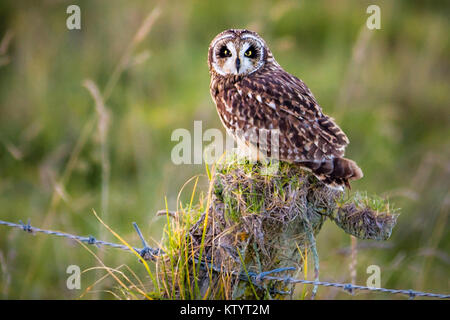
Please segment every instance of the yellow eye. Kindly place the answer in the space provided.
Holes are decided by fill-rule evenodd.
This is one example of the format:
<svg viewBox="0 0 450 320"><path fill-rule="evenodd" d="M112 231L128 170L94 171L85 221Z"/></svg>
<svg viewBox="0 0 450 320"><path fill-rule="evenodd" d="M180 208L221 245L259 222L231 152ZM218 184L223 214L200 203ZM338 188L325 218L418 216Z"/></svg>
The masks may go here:
<svg viewBox="0 0 450 320"><path fill-rule="evenodd" d="M222 46L219 52L219 56L223 58L228 57L230 57L232 55L230 51L228 50L226 46Z"/></svg>
<svg viewBox="0 0 450 320"><path fill-rule="evenodd" d="M250 57L252 55L252 51L251 50L247 50L245 53L245 56Z"/></svg>

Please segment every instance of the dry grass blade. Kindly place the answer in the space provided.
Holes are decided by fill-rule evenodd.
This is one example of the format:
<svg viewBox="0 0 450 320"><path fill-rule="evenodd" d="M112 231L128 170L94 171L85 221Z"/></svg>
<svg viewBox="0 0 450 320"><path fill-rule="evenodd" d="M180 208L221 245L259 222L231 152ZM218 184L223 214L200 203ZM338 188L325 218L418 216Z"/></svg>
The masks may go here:
<svg viewBox="0 0 450 320"><path fill-rule="evenodd" d="M131 57L133 52L135 48L147 35L150 31L154 23L161 13L161 10L158 6L149 13L140 26L133 39L125 51L118 64L114 70L105 88L103 95L106 101L109 98L123 71L129 66Z"/></svg>
<svg viewBox="0 0 450 320"><path fill-rule="evenodd" d="M142 256L135 251L129 244L106 224L103 221L97 214L94 209L93 212L95 216L101 223L104 226L121 242L128 247L129 250L136 255L139 259L144 265L155 286L155 288L158 288L156 281L156 280L148 265L146 260L144 260Z"/></svg>
<svg viewBox="0 0 450 320"><path fill-rule="evenodd" d="M83 270L82 274L92 270L104 270L108 269L112 272L115 272L119 274L130 284L129 289L136 288L140 288L128 278L124 272L120 271L120 269L124 267L139 281L139 286L140 284L141 288L145 288L143 283L142 282L137 276L127 265L123 264L115 268L101 267L93 267ZM111 275L108 271L107 274L106 274L98 279L92 284L86 288L82 294L80 295L78 299L80 299L84 297L87 293L92 292L93 292L92 288L93 288Z"/></svg>
<svg viewBox="0 0 450 320"><path fill-rule="evenodd" d="M94 256L94 257L109 274L110 275L120 284L120 286L136 299L136 297L129 289L110 269L111 268L106 267L100 258L91 250L83 243L80 241L78 241L80 245L82 245L90 254ZM140 293L145 297L150 300L151 300L151 296L150 298L146 293L141 290L140 289Z"/></svg>

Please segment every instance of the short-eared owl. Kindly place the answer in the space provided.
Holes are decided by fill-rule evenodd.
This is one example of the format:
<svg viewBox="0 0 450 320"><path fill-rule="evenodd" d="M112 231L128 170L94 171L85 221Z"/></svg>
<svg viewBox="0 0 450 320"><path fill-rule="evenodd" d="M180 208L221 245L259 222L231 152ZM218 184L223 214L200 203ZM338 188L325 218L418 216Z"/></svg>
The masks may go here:
<svg viewBox="0 0 450 320"><path fill-rule="evenodd" d="M344 158L345 149L349 141L344 132L334 123L333 119L323 113L314 96L305 84L299 79L283 70L274 58L266 43L256 32L240 29L230 29L221 33L214 38L209 47L208 62L211 78L210 91L221 119L229 134L249 148L255 149L268 157L297 164L312 171L320 180L333 187L349 186L349 181L361 178L364 174L354 161ZM263 130L268 133L266 143L262 143L257 133ZM278 131L278 140L275 145L269 136Z"/></svg>

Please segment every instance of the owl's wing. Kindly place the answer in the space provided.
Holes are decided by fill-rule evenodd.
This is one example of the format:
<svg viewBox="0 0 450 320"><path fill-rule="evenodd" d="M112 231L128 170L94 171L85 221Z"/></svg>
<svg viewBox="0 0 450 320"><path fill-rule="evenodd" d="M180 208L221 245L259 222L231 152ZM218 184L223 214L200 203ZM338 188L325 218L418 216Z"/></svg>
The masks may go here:
<svg viewBox="0 0 450 320"><path fill-rule="evenodd" d="M240 116L247 116L254 126L260 128L280 130L279 149L280 159L290 161L323 160L344 156L345 148L349 142L347 136L335 123L333 119L323 114L321 109L311 92L301 80L283 71L279 70L247 77L236 83L236 88L242 99Z"/></svg>

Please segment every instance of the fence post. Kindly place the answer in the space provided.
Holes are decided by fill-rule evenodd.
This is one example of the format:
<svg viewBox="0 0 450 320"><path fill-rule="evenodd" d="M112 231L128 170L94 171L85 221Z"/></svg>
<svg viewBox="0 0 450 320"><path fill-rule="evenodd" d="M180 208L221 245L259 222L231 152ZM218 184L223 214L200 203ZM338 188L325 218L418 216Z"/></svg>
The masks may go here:
<svg viewBox="0 0 450 320"><path fill-rule="evenodd" d="M348 233L364 238L388 238L396 219L389 214L392 223L386 224L376 220L370 221L371 234L363 232L369 227L357 218L360 212L373 212L364 202L358 203L350 202L337 206L344 192L327 187L310 174L294 165L281 163L278 173L267 176L260 163L238 163L226 161L217 167L213 178L213 191L209 209L206 230L204 228L205 214L189 231L196 245L200 247L204 229L204 257L216 266L232 272L246 274L258 274L272 269L294 267L279 274L279 276L297 276L303 269L305 251L310 253L315 266L315 280L318 280L318 257L314 240L326 219L331 218ZM291 283L263 281L257 284L224 274L211 273L204 269L198 275L201 296L209 295L209 298L255 299L268 298L282 299L288 297L293 287ZM347 208L351 208L352 219L350 223L346 213Z"/></svg>

